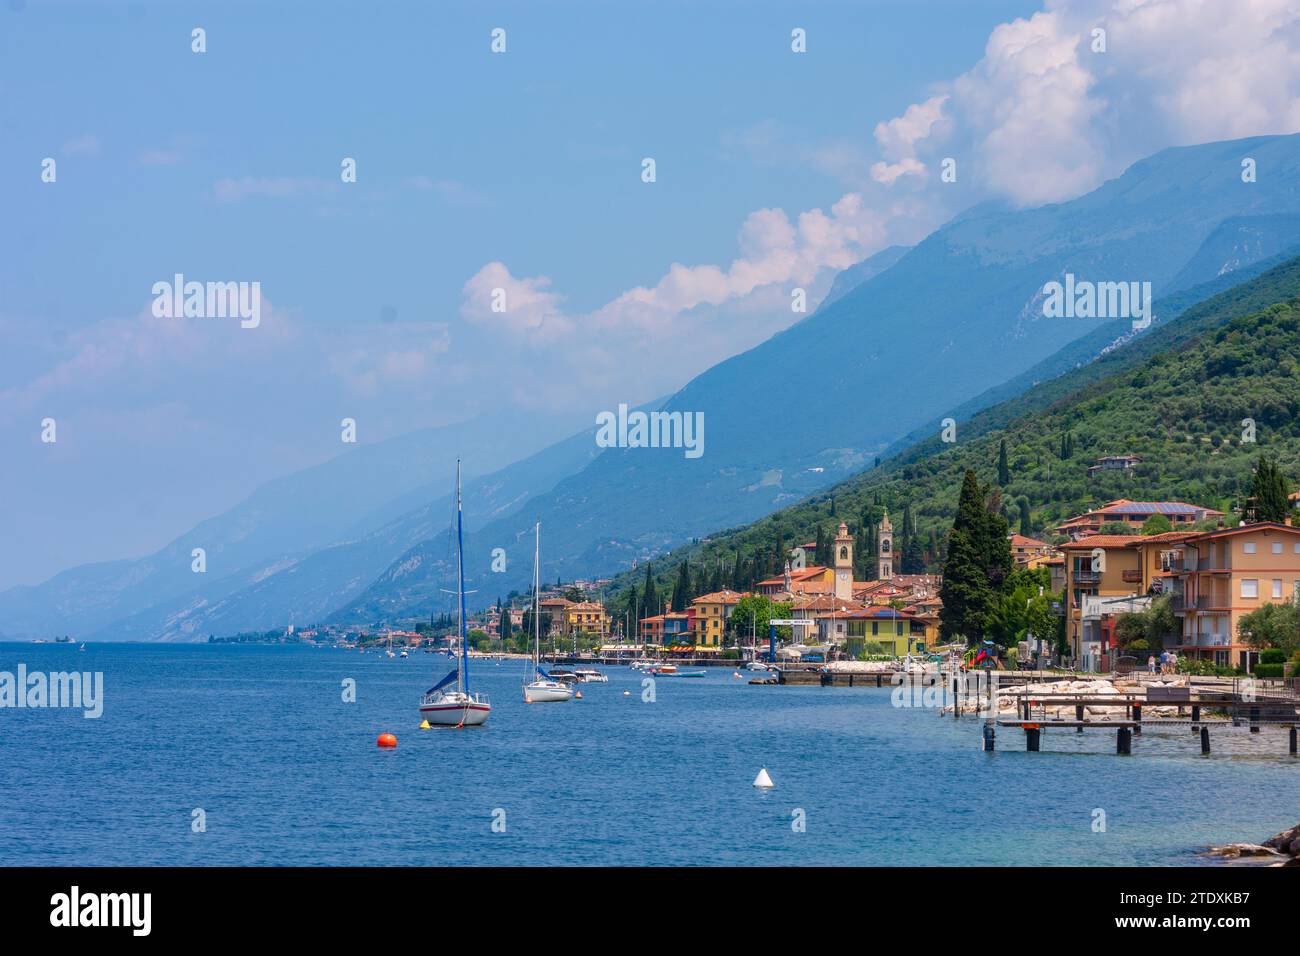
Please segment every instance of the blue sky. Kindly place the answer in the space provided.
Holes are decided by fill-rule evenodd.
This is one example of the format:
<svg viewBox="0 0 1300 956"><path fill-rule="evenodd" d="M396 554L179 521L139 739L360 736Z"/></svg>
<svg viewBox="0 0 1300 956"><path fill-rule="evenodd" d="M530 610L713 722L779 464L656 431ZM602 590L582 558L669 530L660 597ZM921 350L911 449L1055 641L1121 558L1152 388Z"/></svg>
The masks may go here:
<svg viewBox="0 0 1300 956"><path fill-rule="evenodd" d="M549 428L590 426L596 412L670 392L704 369L790 325L789 289L806 285L815 304L837 270L893 242L913 243L970 203L990 198L1025 204L1073 197L1160 146L1295 129L1295 69L1260 51L1294 54L1295 23L1280 0L1242 3L1233 26L1213 32L1214 10L1193 0L1016 2L796 3L80 3L4 0L0 20L0 439L3 449L0 586L34 582L82 561L140 555L241 499L260 482L339 454L338 419L355 416L363 443L480 413L532 415ZM149 315L152 284L179 272L198 280L260 281L268 315L256 331L218 320L160 322ZM1103 58L1087 51L1089 26L1106 23L1113 47ZM962 158L958 183L940 186L935 165L946 154ZM484 308L487 289L506 288L513 307L501 317ZM44 416L60 422L57 453L38 441ZM342 158L357 159L358 182L340 183ZM807 30L807 54L791 53L791 28ZM489 52L492 28L507 30L506 53ZM191 28L207 30L207 53L191 52ZM40 182L43 158L57 161L57 183ZM656 160L657 182L640 181L642 158Z"/></svg>

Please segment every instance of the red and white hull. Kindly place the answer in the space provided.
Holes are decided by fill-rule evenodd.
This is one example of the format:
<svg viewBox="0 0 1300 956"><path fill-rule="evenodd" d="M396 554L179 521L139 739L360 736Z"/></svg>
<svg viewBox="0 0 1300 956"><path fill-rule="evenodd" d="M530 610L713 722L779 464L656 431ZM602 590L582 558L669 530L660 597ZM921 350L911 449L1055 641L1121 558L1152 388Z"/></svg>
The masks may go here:
<svg viewBox="0 0 1300 956"><path fill-rule="evenodd" d="M430 725L455 726L475 726L483 724L487 719L491 710L490 703L476 695L468 695L453 693L436 700L426 701L420 705L420 713L423 720L427 720Z"/></svg>

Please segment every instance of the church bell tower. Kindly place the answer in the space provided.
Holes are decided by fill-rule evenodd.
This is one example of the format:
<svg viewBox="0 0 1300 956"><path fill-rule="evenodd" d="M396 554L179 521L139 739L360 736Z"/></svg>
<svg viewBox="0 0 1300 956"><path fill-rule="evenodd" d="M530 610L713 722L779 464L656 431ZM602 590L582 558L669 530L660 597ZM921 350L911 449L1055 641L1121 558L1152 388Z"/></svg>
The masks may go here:
<svg viewBox="0 0 1300 956"><path fill-rule="evenodd" d="M888 580L892 578L893 557L892 528L886 508L883 518L878 527L878 567L877 580Z"/></svg>
<svg viewBox="0 0 1300 956"><path fill-rule="evenodd" d="M834 542L834 592L836 600L847 601L852 600L853 566L853 540L845 523L841 521Z"/></svg>

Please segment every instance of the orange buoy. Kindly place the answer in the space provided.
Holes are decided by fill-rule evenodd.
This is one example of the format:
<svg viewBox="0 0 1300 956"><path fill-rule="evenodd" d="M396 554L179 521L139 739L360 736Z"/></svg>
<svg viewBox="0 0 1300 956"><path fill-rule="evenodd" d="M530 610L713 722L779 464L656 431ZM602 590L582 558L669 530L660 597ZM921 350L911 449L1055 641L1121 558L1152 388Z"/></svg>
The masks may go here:
<svg viewBox="0 0 1300 956"><path fill-rule="evenodd" d="M397 740L396 736L390 733L381 733L377 739L377 746L381 748L393 748L397 746Z"/></svg>
<svg viewBox="0 0 1300 956"><path fill-rule="evenodd" d="M575 698L580 700L581 698L582 700L582 695L580 691L576 691L575 694Z"/></svg>

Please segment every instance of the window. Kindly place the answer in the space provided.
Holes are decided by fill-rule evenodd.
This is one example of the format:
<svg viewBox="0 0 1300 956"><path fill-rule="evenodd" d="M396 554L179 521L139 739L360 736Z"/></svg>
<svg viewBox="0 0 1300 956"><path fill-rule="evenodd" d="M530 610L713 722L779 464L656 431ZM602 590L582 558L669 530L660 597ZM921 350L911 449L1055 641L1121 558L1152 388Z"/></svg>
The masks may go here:
<svg viewBox="0 0 1300 956"><path fill-rule="evenodd" d="M1283 546L1282 542L1272 542L1271 552L1274 554L1283 554Z"/></svg>
<svg viewBox="0 0 1300 956"><path fill-rule="evenodd" d="M1243 554L1256 554L1256 543L1254 542L1248 541L1243 543Z"/></svg>
<svg viewBox="0 0 1300 956"><path fill-rule="evenodd" d="M1272 584L1272 597L1276 599L1282 598L1283 594L1283 583L1282 579L1273 579Z"/></svg>
<svg viewBox="0 0 1300 956"><path fill-rule="evenodd" d="M1300 542L1293 543L1293 553L1300 554Z"/></svg>
<svg viewBox="0 0 1300 956"><path fill-rule="evenodd" d="M1242 579L1240 592L1242 598L1258 598L1258 579Z"/></svg>

